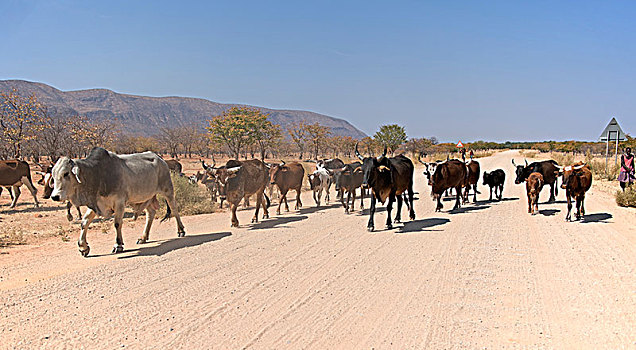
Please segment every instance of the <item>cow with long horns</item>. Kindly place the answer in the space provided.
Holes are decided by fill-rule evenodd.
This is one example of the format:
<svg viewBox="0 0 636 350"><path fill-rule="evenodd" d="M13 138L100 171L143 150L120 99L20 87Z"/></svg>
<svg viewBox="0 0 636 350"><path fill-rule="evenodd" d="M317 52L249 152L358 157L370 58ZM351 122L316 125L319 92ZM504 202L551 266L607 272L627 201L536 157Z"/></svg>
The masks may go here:
<svg viewBox="0 0 636 350"><path fill-rule="evenodd" d="M376 208L376 201L383 203L388 199L387 208L387 212L386 229L392 229L391 212L393 203L397 200L398 206L395 218L395 222L401 222L401 209L403 200L402 196L406 191L408 194L408 200L407 205L409 209L409 216L411 220L415 220L415 213L413 207L413 180L414 166L411 160L403 155L399 155L391 158L386 157L387 150L385 146L383 154L379 157L364 157L359 153L357 143L355 149L355 154L362 162L363 181L362 188L372 188L371 198L370 215L367 227L369 231L374 231L374 215Z"/></svg>

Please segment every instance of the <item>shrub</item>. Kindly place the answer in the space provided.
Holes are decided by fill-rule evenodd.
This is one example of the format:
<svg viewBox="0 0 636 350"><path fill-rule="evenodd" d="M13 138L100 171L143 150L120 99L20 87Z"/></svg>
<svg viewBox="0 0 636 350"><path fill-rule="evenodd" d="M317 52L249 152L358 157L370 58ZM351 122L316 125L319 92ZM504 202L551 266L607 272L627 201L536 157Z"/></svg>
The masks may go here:
<svg viewBox="0 0 636 350"><path fill-rule="evenodd" d="M175 197L179 211L179 214L183 216L188 215L196 215L214 212L217 207L216 203L213 203L207 190L197 184L190 183L187 178L179 175L171 174L173 184L175 193ZM160 203L160 208L157 213L157 218L163 218L166 212L166 204L162 197L159 201Z"/></svg>
<svg viewBox="0 0 636 350"><path fill-rule="evenodd" d="M553 152L552 155L552 159L553 159L561 166L570 165L574 163L575 162L574 157L572 154L567 154Z"/></svg>
<svg viewBox="0 0 636 350"><path fill-rule="evenodd" d="M616 202L619 206L628 207L636 207L636 190L634 186L630 186L624 190L626 191L618 190L615 195Z"/></svg>
<svg viewBox="0 0 636 350"><path fill-rule="evenodd" d="M613 181L617 179L621 167L615 165L612 163L608 164L607 172L605 166L605 160L593 159L587 162L591 169L594 179Z"/></svg>

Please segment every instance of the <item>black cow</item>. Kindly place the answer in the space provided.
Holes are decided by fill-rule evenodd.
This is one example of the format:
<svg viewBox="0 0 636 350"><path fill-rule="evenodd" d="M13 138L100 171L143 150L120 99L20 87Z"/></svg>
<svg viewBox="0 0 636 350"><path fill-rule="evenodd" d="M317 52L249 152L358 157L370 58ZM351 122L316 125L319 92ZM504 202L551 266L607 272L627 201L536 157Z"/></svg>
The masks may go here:
<svg viewBox="0 0 636 350"><path fill-rule="evenodd" d="M488 185L490 188L490 196L489 200L492 201L493 189L498 200L502 200L502 195L505 179L505 173L502 169L498 169L489 173L484 171L483 178L483 185ZM497 194L497 190L499 190L499 194Z"/></svg>
<svg viewBox="0 0 636 350"><path fill-rule="evenodd" d="M555 198L558 193L557 175L559 170L557 161L549 160L530 163L529 165L525 160L525 166L515 164L514 159L512 159L512 163L516 168L516 177L515 184L521 184L528 178L531 173L536 172L540 173L543 177L544 183L550 185L550 197L548 201L551 202L555 201Z"/></svg>
<svg viewBox="0 0 636 350"><path fill-rule="evenodd" d="M333 175L335 184L335 188L338 193L343 192L339 195L346 213L350 212L349 202L351 199L351 210L354 210L354 206L356 195L356 189L362 186L363 178L362 165L359 161L346 165L341 169L334 170ZM364 190L361 188L360 199L361 203L360 207L364 210ZM344 191L347 191L347 197L345 202ZM351 197L353 193L353 200Z"/></svg>
<svg viewBox="0 0 636 350"><path fill-rule="evenodd" d="M372 188L371 199L370 216L367 227L369 231L374 231L374 215L376 207L376 200L384 203L388 198L387 211L387 218L386 225L387 229L392 229L391 213L393 202L397 199L398 207L395 222L401 222L402 193L408 192L408 206L410 210L409 216L411 220L415 220L415 213L413 209L413 180L414 166L411 160L403 155L399 155L391 158L386 158L386 146L383 153L379 158L373 157L363 157L358 151L357 143L354 151L356 155L362 162L363 179L362 188Z"/></svg>

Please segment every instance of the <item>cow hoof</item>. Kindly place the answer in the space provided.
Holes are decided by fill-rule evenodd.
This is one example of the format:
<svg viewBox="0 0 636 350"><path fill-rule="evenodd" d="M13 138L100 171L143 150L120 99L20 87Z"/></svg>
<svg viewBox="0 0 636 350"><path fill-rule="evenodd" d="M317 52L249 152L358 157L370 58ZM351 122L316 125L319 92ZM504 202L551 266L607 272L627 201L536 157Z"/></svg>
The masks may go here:
<svg viewBox="0 0 636 350"><path fill-rule="evenodd" d="M401 223L401 219L397 218L394 220L394 223Z"/></svg>
<svg viewBox="0 0 636 350"><path fill-rule="evenodd" d="M124 251L124 247L122 246L114 246L112 252L113 254L118 253L120 253Z"/></svg>
<svg viewBox="0 0 636 350"><path fill-rule="evenodd" d="M389 224L386 225L386 229L389 230L393 229L393 225L389 223Z"/></svg>
<svg viewBox="0 0 636 350"><path fill-rule="evenodd" d="M239 226L239 224L237 223L233 223L232 222L231 227L235 227L238 228Z"/></svg>
<svg viewBox="0 0 636 350"><path fill-rule="evenodd" d="M145 239L139 238L141 239L138 239L136 244L145 244L147 241Z"/></svg>
<svg viewBox="0 0 636 350"><path fill-rule="evenodd" d="M73 216L71 214L67 214L67 220L70 222L74 221L73 220Z"/></svg>
<svg viewBox="0 0 636 350"><path fill-rule="evenodd" d="M373 232L374 231L374 227L372 226L368 226L370 227L367 227L368 232Z"/></svg>
<svg viewBox="0 0 636 350"><path fill-rule="evenodd" d="M269 219L269 215L267 214L268 215L263 215L263 219Z"/></svg>
<svg viewBox="0 0 636 350"><path fill-rule="evenodd" d="M252 218L251 223L257 223L258 221L258 219L256 218Z"/></svg>
<svg viewBox="0 0 636 350"><path fill-rule="evenodd" d="M186 234L184 230L178 232L178 237L185 237Z"/></svg>
<svg viewBox="0 0 636 350"><path fill-rule="evenodd" d="M84 247L86 248L81 248L81 246L79 250L80 254L84 257L86 257L88 256L90 251L90 247L88 246Z"/></svg>

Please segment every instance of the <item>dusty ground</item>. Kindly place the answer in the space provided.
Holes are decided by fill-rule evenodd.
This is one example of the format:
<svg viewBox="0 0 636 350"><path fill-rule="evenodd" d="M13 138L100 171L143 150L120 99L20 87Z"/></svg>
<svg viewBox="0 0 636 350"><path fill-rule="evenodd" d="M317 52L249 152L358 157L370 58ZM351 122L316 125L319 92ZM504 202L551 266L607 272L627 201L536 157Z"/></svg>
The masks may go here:
<svg viewBox="0 0 636 350"><path fill-rule="evenodd" d="M508 175L503 202L488 202L487 190L480 184L479 201L451 214L452 202L445 202L444 212L436 214L420 169L416 172L417 219L390 231L366 232L367 215L345 215L342 208L334 205L316 208L308 193L303 194L304 209L250 225L251 210L239 212L242 228L230 229L228 212L184 218L188 236L178 240L174 221L155 225L149 245L135 246L141 223L123 225L127 252L110 255L115 234L93 229L89 234L91 257L82 259L76 248L77 224L68 243L56 237L39 240L38 244L5 248L0 255L0 348L259 348L513 348L635 348L636 344L636 210L616 207L610 190L595 185L586 199L588 216L584 222L565 223L564 191L559 191L559 202L540 205L541 215L528 216L523 185L514 185L510 158L517 152L504 152L480 160L483 169L503 168ZM66 220L57 210L48 217L32 220ZM382 210L376 215L376 226L381 229L386 213ZM549 197L544 189L542 202Z"/></svg>

